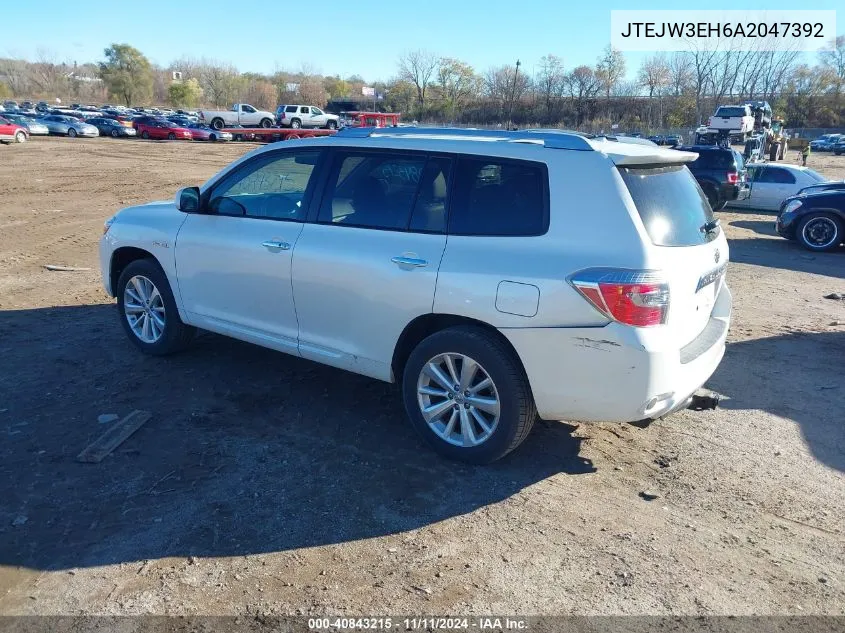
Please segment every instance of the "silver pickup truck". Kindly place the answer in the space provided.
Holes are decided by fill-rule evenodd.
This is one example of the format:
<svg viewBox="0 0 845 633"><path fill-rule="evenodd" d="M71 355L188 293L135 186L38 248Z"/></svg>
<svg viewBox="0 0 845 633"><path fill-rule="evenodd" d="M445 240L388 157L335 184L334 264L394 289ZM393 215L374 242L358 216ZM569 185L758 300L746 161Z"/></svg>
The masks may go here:
<svg viewBox="0 0 845 633"><path fill-rule="evenodd" d="M200 122L210 125L214 129L220 129L230 126L257 127L269 128L273 126L275 118L273 113L259 110L249 104L235 103L230 110L199 110L198 115Z"/></svg>

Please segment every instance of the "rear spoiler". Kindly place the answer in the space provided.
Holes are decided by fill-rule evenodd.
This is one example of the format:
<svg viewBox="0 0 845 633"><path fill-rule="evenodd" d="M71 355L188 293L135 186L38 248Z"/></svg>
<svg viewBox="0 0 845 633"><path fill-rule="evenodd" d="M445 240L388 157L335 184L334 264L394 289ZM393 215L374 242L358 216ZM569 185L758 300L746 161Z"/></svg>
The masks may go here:
<svg viewBox="0 0 845 633"><path fill-rule="evenodd" d="M595 151L602 152L618 166L668 165L692 162L698 158L698 153L662 148L652 143L646 144L642 143L624 142L601 138L596 138L588 141Z"/></svg>

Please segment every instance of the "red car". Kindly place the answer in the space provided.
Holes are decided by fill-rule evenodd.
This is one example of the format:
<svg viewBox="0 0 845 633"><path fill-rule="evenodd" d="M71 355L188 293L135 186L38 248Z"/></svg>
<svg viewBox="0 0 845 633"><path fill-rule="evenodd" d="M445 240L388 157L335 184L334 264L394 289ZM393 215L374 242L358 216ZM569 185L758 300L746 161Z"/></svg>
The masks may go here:
<svg viewBox="0 0 845 633"><path fill-rule="evenodd" d="M27 129L0 116L0 142L12 142L23 143L29 139L29 134Z"/></svg>
<svg viewBox="0 0 845 633"><path fill-rule="evenodd" d="M191 131L164 120L158 120L156 121L148 121L140 123L136 122L135 126L139 136L144 139L192 140L192 136Z"/></svg>

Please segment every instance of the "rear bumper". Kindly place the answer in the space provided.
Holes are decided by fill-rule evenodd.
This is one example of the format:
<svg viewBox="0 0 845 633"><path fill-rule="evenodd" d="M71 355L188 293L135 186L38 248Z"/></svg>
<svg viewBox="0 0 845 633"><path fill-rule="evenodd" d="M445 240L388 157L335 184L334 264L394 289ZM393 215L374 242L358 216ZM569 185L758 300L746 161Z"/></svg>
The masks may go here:
<svg viewBox="0 0 845 633"><path fill-rule="evenodd" d="M525 328L501 330L515 348L526 370L540 417L551 420L602 421L618 422L660 417L684 405L692 394L710 378L722 359L731 316L732 298L727 285L723 285L713 309L710 322L697 338L682 348L668 344L666 333L659 328L634 328L613 322L602 328Z"/></svg>

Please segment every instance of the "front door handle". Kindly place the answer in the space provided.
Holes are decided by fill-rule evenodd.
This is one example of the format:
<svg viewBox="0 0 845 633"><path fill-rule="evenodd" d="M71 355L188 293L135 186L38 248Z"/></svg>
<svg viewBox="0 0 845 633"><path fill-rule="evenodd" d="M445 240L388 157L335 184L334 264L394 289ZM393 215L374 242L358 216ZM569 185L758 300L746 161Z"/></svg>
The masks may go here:
<svg viewBox="0 0 845 633"><path fill-rule="evenodd" d="M412 257L402 256L391 257L392 262L400 266L423 267L427 266L428 264L427 260Z"/></svg>
<svg viewBox="0 0 845 633"><path fill-rule="evenodd" d="M281 241L270 240L262 242L262 246L272 251L277 251L288 250L292 247L289 243Z"/></svg>

